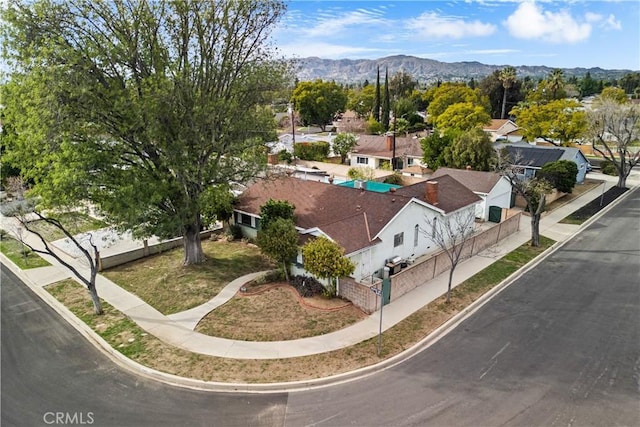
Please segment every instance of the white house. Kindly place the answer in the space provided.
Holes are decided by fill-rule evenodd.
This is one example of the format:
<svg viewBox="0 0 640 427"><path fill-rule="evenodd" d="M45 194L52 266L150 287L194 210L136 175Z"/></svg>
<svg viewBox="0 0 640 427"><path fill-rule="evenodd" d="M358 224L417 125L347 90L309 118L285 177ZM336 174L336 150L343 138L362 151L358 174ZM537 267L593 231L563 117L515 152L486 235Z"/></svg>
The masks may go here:
<svg viewBox="0 0 640 427"><path fill-rule="evenodd" d="M391 134L385 135L360 135L357 141L357 145L349 155L350 163L352 167L364 166L377 169L391 166L392 158L396 157L396 169L402 169L412 166L425 166L422 161L423 153L419 138L414 136L406 137L395 136Z"/></svg>
<svg viewBox="0 0 640 427"><path fill-rule="evenodd" d="M383 193L287 177L269 180L262 180L251 186L241 195L234 209L234 221L241 226L246 236L255 237L259 226L259 208L270 199L287 201L295 206L295 222L301 236L301 244L315 236L324 236L338 243L345 251L345 255L353 261L356 267L351 277L365 283L373 277L380 277L387 262L397 257L406 260L439 250L438 246L428 237L430 233L426 229L426 218L444 221L455 212L475 212L475 206L481 199L472 192L450 176L442 176L425 183L420 183ZM300 255L292 268L292 274L306 274L303 268L303 261Z"/></svg>
<svg viewBox="0 0 640 427"><path fill-rule="evenodd" d="M503 210L512 207L511 201L512 187L508 179L494 172L488 172L447 168L442 167L438 169L430 178L433 179L446 175L450 176L472 191L481 198L481 202L476 205L476 217L486 221L490 219L490 206L496 206Z"/></svg>

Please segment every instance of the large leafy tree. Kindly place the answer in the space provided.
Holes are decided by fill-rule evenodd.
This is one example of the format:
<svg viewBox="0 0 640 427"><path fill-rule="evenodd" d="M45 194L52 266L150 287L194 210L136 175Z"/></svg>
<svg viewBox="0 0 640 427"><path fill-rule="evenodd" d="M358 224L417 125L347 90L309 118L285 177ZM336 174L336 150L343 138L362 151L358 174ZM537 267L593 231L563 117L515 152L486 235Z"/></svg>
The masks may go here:
<svg viewBox="0 0 640 427"><path fill-rule="evenodd" d="M428 111L432 124L436 121L440 115L444 113L451 105L459 103L469 103L482 107L489 112L489 107L488 98L482 95L478 89L472 89L463 84L453 83L445 83L430 91L430 95L424 95L428 98L432 98L429 102Z"/></svg>
<svg viewBox="0 0 640 427"><path fill-rule="evenodd" d="M453 141L445 151L444 157L447 166L460 169L464 169L468 166L475 170L488 171L494 167L496 154L488 134L479 128L474 128L459 134L453 138Z"/></svg>
<svg viewBox="0 0 640 427"><path fill-rule="evenodd" d="M521 129L525 138L530 141L534 140L539 137L553 143L557 141L562 145L570 144L583 136L587 125L585 112L582 109L580 103L574 100L568 100L564 99L541 103L522 104L512 109L511 114L515 116L518 125Z"/></svg>
<svg viewBox="0 0 640 427"><path fill-rule="evenodd" d="M392 100L409 97L413 91L417 87L417 83L410 74L404 71L397 71L391 78L389 82L389 89Z"/></svg>
<svg viewBox="0 0 640 427"><path fill-rule="evenodd" d="M629 103L619 103L611 99L600 99L588 114L588 136L592 141L594 150L613 164L618 173L618 187L626 188L626 180L630 173L632 168L640 162L640 150L634 150L632 146L640 141L640 106Z"/></svg>
<svg viewBox="0 0 640 427"><path fill-rule="evenodd" d="M334 82L327 82L319 79L315 81L299 82L293 92L293 100L297 109L301 116L302 120L305 125L317 125L324 131L327 124L331 123L337 114L344 112L348 99L347 92L340 86Z"/></svg>
<svg viewBox="0 0 640 427"><path fill-rule="evenodd" d="M269 199L265 204L260 207L260 225L262 229L268 228L270 224L279 218L290 220L294 221L294 216L295 206L285 200L277 200Z"/></svg>
<svg viewBox="0 0 640 427"><path fill-rule="evenodd" d="M431 134L420 141L423 152L423 161L429 168L435 171L440 167L448 165L445 156L454 139L459 132L450 131L446 132L442 132L435 128Z"/></svg>
<svg viewBox="0 0 640 427"><path fill-rule="evenodd" d="M344 256L344 249L334 242L323 236L321 236L307 242L302 248L304 263L304 268L310 273L320 278L329 280L329 294L335 295L336 290L333 279L349 275L355 270L355 266L352 261Z"/></svg>
<svg viewBox="0 0 640 427"><path fill-rule="evenodd" d="M371 85L367 85L360 89L349 90L347 106L348 109L356 112L360 118L365 118L372 114L374 109L375 97L375 87Z"/></svg>
<svg viewBox="0 0 640 427"><path fill-rule="evenodd" d="M441 114L435 118L435 123L436 127L443 130L450 129L454 129L462 131L467 131L477 127L481 127L490 123L491 119L490 115L484 107L470 102L459 102L451 105Z"/></svg>
<svg viewBox="0 0 640 427"><path fill-rule="evenodd" d="M160 0L149 2L123 0L31 1L11 0L4 13L5 58L12 66L8 82L2 89L12 160L21 166L24 176L34 181L36 191L46 199L71 204L83 199L92 202L110 221L140 236L184 237L184 264L193 264L205 261L199 234L202 228L202 195L207 186L246 181L261 171L266 163L263 138L272 132L273 120L262 107L284 83L286 64L275 60L267 42L271 30L286 11L281 1L183 2Z"/></svg>

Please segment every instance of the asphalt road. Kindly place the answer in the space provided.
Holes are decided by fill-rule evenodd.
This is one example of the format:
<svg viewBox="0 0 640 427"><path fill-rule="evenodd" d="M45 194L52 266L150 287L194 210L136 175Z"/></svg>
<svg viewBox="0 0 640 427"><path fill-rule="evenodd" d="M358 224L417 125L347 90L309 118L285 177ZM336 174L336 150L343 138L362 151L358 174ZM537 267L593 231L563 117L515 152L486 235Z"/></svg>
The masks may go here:
<svg viewBox="0 0 640 427"><path fill-rule="evenodd" d="M635 192L558 251L523 276L435 345L397 366L367 378L342 385L303 392L270 395L216 394L180 389L137 378L113 365L25 288L2 273L2 426L46 425L46 411L92 414L93 425L152 425L377 426L494 426L498 425L591 426L640 426L640 190Z"/></svg>

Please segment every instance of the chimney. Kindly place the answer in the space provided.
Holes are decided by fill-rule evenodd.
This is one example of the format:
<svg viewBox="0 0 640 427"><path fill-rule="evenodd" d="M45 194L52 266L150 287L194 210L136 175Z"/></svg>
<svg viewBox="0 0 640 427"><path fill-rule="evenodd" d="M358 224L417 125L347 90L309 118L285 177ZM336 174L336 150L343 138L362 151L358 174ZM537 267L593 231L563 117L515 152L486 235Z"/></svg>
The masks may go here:
<svg viewBox="0 0 640 427"><path fill-rule="evenodd" d="M388 151L392 151L393 149L393 135L389 133L389 134L386 135L386 150Z"/></svg>
<svg viewBox="0 0 640 427"><path fill-rule="evenodd" d="M426 202L434 206L438 206L438 182L436 181L427 181L426 184Z"/></svg>

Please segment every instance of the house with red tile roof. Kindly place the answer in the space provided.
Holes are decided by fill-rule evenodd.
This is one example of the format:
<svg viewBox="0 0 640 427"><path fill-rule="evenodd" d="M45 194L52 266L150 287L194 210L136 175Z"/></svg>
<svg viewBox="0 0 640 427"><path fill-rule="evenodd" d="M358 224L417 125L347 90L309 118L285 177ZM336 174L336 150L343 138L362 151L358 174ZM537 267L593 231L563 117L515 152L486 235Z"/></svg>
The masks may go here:
<svg viewBox="0 0 640 427"><path fill-rule="evenodd" d="M512 206L512 186L508 179L494 172L475 171L470 169L457 169L442 167L431 175L430 179L435 179L441 176L448 175L456 180L472 191L481 198L481 202L476 205L476 217L485 221L489 220L490 207L495 206L501 209L508 209Z"/></svg>
<svg viewBox="0 0 640 427"><path fill-rule="evenodd" d="M395 155L396 161L396 169L402 169L412 165L421 166L426 166L422 164L423 152L418 136L403 137L395 136L391 133L386 135L361 135L358 137L357 144L353 151L349 154L350 164L353 167L364 166L376 169L382 168L386 165L391 165L392 159Z"/></svg>
<svg viewBox="0 0 640 427"><path fill-rule="evenodd" d="M359 281L369 280L373 277L381 277L384 266L388 260L398 257L406 260L439 250L438 246L430 238L426 226L426 218L444 220L456 212L473 212L481 198L450 176L443 176L425 183L420 183L381 193L285 176L272 179L263 179L248 188L239 198L234 208L233 222L240 225L246 237L257 237L260 207L270 199L287 201L295 206L295 224L301 236L301 244L314 237L324 236L338 243L345 251L345 255L353 261L356 267L352 277ZM292 269L292 274L306 274L302 268L302 260L299 254L298 261Z"/></svg>

